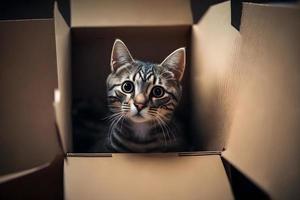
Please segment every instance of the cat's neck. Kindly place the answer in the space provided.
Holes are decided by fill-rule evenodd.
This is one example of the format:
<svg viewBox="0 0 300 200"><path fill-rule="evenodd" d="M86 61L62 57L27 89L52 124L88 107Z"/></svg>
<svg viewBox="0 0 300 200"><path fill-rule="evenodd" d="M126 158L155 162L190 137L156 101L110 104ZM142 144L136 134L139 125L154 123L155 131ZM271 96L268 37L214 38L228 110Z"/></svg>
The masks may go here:
<svg viewBox="0 0 300 200"><path fill-rule="evenodd" d="M157 134L161 135L160 134L160 133L166 131L171 131L169 130L173 128L171 127L165 129L165 130L157 123L150 122L138 123L130 121L125 119L123 122L114 127L119 130L116 132L119 134L127 135L125 136L130 137L136 138L139 140L143 141L151 139L156 138ZM175 133L173 130L172 132L173 136Z"/></svg>
<svg viewBox="0 0 300 200"><path fill-rule="evenodd" d="M130 126L130 128L131 134L135 134L133 135L142 139L144 139L148 137L149 137L151 130L152 132L153 126L153 125L148 122L140 123L128 122Z"/></svg>

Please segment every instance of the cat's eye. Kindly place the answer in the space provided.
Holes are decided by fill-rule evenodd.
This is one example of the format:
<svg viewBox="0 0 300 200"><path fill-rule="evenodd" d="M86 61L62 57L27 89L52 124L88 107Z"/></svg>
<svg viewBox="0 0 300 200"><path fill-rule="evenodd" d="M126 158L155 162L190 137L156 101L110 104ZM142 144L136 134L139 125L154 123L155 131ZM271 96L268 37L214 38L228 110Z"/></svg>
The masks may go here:
<svg viewBox="0 0 300 200"><path fill-rule="evenodd" d="M163 88L160 86L154 86L151 93L152 93L152 97L153 95L154 97L159 98L163 96L165 92L164 88Z"/></svg>
<svg viewBox="0 0 300 200"><path fill-rule="evenodd" d="M132 93L134 89L134 84L130 81L127 81L123 82L123 83L121 87L122 91L126 93Z"/></svg>

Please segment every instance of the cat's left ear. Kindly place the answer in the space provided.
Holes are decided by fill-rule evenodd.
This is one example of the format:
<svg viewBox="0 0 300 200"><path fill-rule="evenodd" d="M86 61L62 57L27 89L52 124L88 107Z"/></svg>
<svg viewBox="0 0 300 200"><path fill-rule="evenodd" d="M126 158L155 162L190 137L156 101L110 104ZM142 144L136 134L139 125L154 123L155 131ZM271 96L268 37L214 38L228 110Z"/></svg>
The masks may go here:
<svg viewBox="0 0 300 200"><path fill-rule="evenodd" d="M112 51L111 54L111 68L112 72L115 72L118 68L127 63L130 63L134 61L128 49L124 43L119 39L116 39L113 45Z"/></svg>
<svg viewBox="0 0 300 200"><path fill-rule="evenodd" d="M180 48L176 50L167 57L165 59L160 65L164 67L166 67L172 72L179 81L181 81L184 73L186 62L186 52L185 48Z"/></svg>

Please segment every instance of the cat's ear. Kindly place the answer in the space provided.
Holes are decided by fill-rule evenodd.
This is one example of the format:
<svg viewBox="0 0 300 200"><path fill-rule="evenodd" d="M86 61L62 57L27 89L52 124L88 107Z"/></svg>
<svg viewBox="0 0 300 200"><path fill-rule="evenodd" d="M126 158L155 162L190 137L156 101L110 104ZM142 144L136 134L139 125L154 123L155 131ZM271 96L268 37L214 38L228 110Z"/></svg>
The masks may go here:
<svg viewBox="0 0 300 200"><path fill-rule="evenodd" d="M134 61L128 49L124 43L119 39L116 39L113 45L112 51L111 54L111 64L110 62L112 72L114 72L121 66L127 63L130 63Z"/></svg>
<svg viewBox="0 0 300 200"><path fill-rule="evenodd" d="M172 72L179 81L181 81L182 78L184 73L186 62L186 53L185 48L180 48L176 50L168 56L165 59L160 65L167 68Z"/></svg>

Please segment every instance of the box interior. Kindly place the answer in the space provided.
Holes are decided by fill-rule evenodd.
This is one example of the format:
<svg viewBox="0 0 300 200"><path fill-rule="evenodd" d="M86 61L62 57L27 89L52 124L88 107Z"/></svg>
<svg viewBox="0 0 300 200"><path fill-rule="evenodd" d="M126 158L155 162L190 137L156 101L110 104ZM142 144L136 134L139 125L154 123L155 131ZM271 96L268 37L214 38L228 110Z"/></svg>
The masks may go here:
<svg viewBox="0 0 300 200"><path fill-rule="evenodd" d="M183 89L183 93L181 101L175 112L174 116L179 123L178 126L185 130L187 140L193 141L191 131L191 125L190 121L193 108L191 93L191 77L190 50L191 26L167 26L151 27L116 27L82 28L71 28L72 38L72 98L72 107L74 152L88 152L89 147L106 136L107 128L109 124L104 119L108 114L106 98L106 78L111 73L110 68L110 56L113 42L117 38L121 39L126 44L134 58L138 60L160 63L172 52L181 47L187 47L187 62L185 74L182 81ZM193 150L198 150L201 148L195 144Z"/></svg>

